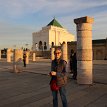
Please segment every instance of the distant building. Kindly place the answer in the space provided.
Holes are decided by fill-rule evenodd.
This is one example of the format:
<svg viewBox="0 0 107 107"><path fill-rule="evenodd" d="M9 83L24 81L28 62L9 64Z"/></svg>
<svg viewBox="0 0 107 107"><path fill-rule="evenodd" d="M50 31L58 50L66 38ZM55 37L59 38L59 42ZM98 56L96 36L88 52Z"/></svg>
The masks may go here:
<svg viewBox="0 0 107 107"><path fill-rule="evenodd" d="M93 52L93 60L102 60L106 59L107 61L107 37L106 39L102 39L92 40L92 45L93 47L92 46ZM70 57L70 52L72 48L76 53L76 41L72 41L74 42L68 42L68 54Z"/></svg>
<svg viewBox="0 0 107 107"><path fill-rule="evenodd" d="M64 41L67 43L68 42L76 40L74 39L74 35L73 35L67 31L67 30L63 28L59 22L54 18L48 25L42 28L43 29L37 32L32 33L33 39L33 50L39 50L37 51L43 50L41 51L50 50L51 46L60 46L63 42Z"/></svg>
<svg viewBox="0 0 107 107"><path fill-rule="evenodd" d="M107 59L107 38L105 39L103 39L93 40L93 59L97 59L98 60L103 59Z"/></svg>

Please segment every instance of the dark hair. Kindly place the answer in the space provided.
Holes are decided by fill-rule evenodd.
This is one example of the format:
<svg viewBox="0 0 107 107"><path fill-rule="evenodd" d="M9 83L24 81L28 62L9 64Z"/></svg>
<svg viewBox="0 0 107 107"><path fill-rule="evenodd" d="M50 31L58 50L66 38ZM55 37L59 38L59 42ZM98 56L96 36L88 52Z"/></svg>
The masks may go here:
<svg viewBox="0 0 107 107"><path fill-rule="evenodd" d="M55 47L54 55L57 49L58 50L62 52L61 48L57 47L56 49Z"/></svg>

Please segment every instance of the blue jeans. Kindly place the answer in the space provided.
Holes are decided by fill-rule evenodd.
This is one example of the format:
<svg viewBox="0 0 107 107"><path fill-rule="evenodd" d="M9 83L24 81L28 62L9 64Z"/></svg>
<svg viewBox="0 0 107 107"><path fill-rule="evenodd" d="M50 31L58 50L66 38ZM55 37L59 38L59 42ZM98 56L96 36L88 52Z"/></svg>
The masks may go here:
<svg viewBox="0 0 107 107"><path fill-rule="evenodd" d="M61 98L63 106L64 107L69 107L67 105L66 92L66 91L64 86L60 88L59 91ZM58 107L58 91L52 91L53 99L53 107Z"/></svg>

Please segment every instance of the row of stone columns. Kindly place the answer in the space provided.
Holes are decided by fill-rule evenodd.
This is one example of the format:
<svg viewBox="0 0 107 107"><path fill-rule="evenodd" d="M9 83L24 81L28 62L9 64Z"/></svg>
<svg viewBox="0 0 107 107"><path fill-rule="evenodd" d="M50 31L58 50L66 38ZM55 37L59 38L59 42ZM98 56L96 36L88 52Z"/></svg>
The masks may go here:
<svg viewBox="0 0 107 107"><path fill-rule="evenodd" d="M18 50L14 50L13 64L13 71L16 72L20 72L20 67L18 67L21 61L22 59L23 61L23 50L17 49ZM24 53L26 54L26 64L29 64L29 51L25 51ZM37 54L33 53L33 61L35 61L36 55ZM18 63L19 63L19 64L18 65Z"/></svg>
<svg viewBox="0 0 107 107"><path fill-rule="evenodd" d="M7 62L11 62L12 60L12 56L14 56L13 61L14 59L14 57L16 62L17 59L17 55L22 54L21 50L22 51L21 49L19 52L19 49L15 49L14 51L11 49L7 49L7 60L6 58ZM28 51L25 52L27 57L26 60L27 58L26 63L27 64L29 64L29 52ZM32 59L32 61L36 61L36 53L33 52ZM0 51L0 60L1 58L1 49ZM23 57L22 58L23 60ZM16 56L16 57L15 57L15 56Z"/></svg>
<svg viewBox="0 0 107 107"><path fill-rule="evenodd" d="M12 60L12 53L14 57L13 56L13 61L15 59L16 62L17 60L18 57L16 56L22 54L21 50L22 51L21 49L19 52L19 49L15 49L14 51L10 49L8 49L7 52L7 62L11 62ZM29 52L28 51L24 52L26 53L26 64L29 64ZM36 53L33 53L32 61L36 61ZM1 56L1 50L0 52L0 56ZM2 57L0 57L0 58L1 58ZM23 60L23 57L22 58Z"/></svg>

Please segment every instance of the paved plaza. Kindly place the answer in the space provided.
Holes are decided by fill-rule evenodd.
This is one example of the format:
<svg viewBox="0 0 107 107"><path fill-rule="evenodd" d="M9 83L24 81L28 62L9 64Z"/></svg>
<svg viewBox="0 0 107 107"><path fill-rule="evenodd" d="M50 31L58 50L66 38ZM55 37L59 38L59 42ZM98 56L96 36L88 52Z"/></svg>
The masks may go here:
<svg viewBox="0 0 107 107"><path fill-rule="evenodd" d="M0 107L52 107L52 97L51 92L49 86L50 77L47 75L50 71L50 60L44 59L46 60L39 60L35 62L30 62L30 65L29 63L25 69L23 66L24 65L20 65L23 72L21 73L13 73L12 70L13 68L12 63L7 63L6 60L2 59L0 62ZM69 79L68 83L66 87L67 91L67 95L68 103L69 107L107 107L107 61L94 61L93 64L93 78L94 82L93 85L78 85L75 80ZM59 96L59 107L62 107L61 101Z"/></svg>

